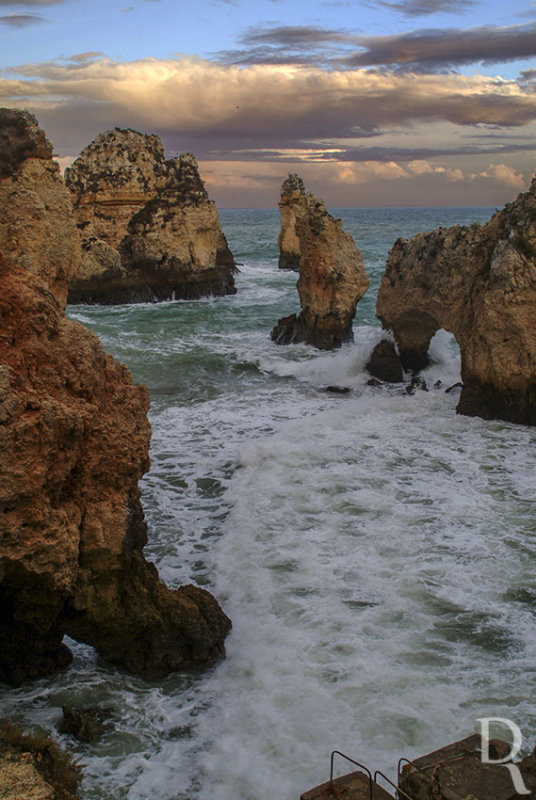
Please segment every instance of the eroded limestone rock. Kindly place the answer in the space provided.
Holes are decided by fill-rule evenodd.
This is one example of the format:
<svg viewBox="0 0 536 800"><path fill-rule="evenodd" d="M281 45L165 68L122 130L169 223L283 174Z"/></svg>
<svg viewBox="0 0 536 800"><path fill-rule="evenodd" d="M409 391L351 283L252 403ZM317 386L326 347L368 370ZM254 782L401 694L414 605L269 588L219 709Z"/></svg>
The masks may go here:
<svg viewBox="0 0 536 800"><path fill-rule="evenodd" d="M281 196L282 226L281 243L285 240L282 223L290 237L291 227L288 219L294 219L294 228L297 244L295 251L299 253L299 277L297 285L302 310L298 316L294 315L280 320L271 333L273 339L278 343L304 342L325 350L338 347L344 342L352 339L352 323L358 302L367 290L369 283L364 267L361 253L356 246L350 234L344 232L341 220L331 217L322 201L306 191L298 176L290 176L283 184ZM294 242L287 247L296 247Z"/></svg>
<svg viewBox="0 0 536 800"><path fill-rule="evenodd" d="M66 183L72 194L77 222L83 236L82 266L70 286L69 302L106 303L139 302L172 298L195 298L209 294L220 295L234 293L235 263L221 228L216 207L207 194L194 157L189 153L166 161L162 144L157 136L117 128L99 135L66 172Z"/></svg>
<svg viewBox="0 0 536 800"><path fill-rule="evenodd" d="M279 258L279 268L298 271L301 254L300 241L296 229L297 217L302 215L305 208L303 197L305 193L305 187L301 178L296 174L289 174L288 178L282 184L279 205L281 220L281 227L277 242L280 253Z"/></svg>
<svg viewBox="0 0 536 800"><path fill-rule="evenodd" d="M148 392L144 386L135 386L126 367L105 353L96 335L68 318L53 291L60 284L52 269L64 270L64 260L55 257L55 235L41 243L46 279L22 263L16 250L14 259L0 257L0 526L0 679L16 683L54 671L70 663L70 653L61 641L65 633L96 648L108 660L151 679L178 669L205 666L223 654L223 642L231 624L210 593L190 585L171 591L159 579L156 568L143 558L146 529L137 483L149 466ZM32 165L18 164L17 173L29 181ZM21 203L24 210L27 190L37 194L38 188L24 182ZM10 182L12 211L15 217L19 195ZM43 209L42 230L55 228ZM71 248L78 254L79 241L76 235L71 240ZM3 181L13 182L12 175L0 180L0 195L4 190Z"/></svg>
<svg viewBox="0 0 536 800"><path fill-rule="evenodd" d="M456 226L418 235L411 240L399 239L390 252L377 299L377 314L384 326L394 332L404 368L417 371L427 364L429 341L438 329L443 328L453 333L460 347L463 388L457 410L461 413L536 425L536 218L536 179L530 189L493 216L486 225Z"/></svg>
<svg viewBox="0 0 536 800"><path fill-rule="evenodd" d="M73 218L71 199L62 179L58 165L52 159L52 146L39 126L34 116L25 111L4 108L0 110L0 252L12 263L41 276L61 304L65 306L68 284L72 275L77 272L80 260L80 238Z"/></svg>

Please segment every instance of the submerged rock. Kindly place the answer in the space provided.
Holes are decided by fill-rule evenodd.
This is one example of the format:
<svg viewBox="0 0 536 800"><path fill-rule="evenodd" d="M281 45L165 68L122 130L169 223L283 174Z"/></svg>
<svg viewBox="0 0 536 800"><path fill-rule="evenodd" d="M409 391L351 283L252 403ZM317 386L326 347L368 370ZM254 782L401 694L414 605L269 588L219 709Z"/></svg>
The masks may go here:
<svg viewBox="0 0 536 800"><path fill-rule="evenodd" d="M157 136L117 128L99 135L65 173L66 183L72 194L76 220L84 238L81 268L70 284L69 302L104 303L140 302L176 298L195 298L210 294L218 295L234 293L235 262L221 228L216 207L209 198L199 173L195 157L188 153L166 161L162 144Z"/></svg>
<svg viewBox="0 0 536 800"><path fill-rule="evenodd" d="M460 226L419 234L411 240L399 239L391 249L377 299L377 315L385 327L393 330L404 368L417 372L428 364L428 343L438 329L443 328L453 333L460 347L463 388L457 409L459 413L536 425L536 228L536 178L527 192L522 193L484 225Z"/></svg>
<svg viewBox="0 0 536 800"><path fill-rule="evenodd" d="M89 743L94 743L100 740L104 734L108 732L113 726L112 718L114 715L114 710L110 708L93 707L76 709L65 705L62 709L62 719L59 726L60 732L71 735L79 741Z"/></svg>
<svg viewBox="0 0 536 800"><path fill-rule="evenodd" d="M350 234L343 231L342 221L334 218L328 213L323 202L310 193L305 192L303 182L296 176L290 176L282 185L281 199L282 219L286 219L286 209L291 207L299 251L299 277L297 285L302 310L298 316L294 315L281 319L271 332L272 339L279 344L302 342L313 345L321 349L333 349L352 339L352 324L357 304L368 288L369 282L364 267L361 253L357 248Z"/></svg>
<svg viewBox="0 0 536 800"><path fill-rule="evenodd" d="M54 234L40 242L45 276L37 274L38 260L24 260L23 240L11 259L0 256L0 558L0 679L16 683L56 671L70 662L70 652L62 642L64 634L94 646L107 660L151 679L175 670L208 665L224 653L224 639L231 624L210 593L190 585L171 591L159 579L156 568L142 556L147 534L137 483L149 466L150 429L147 414L149 402L146 387L134 385L129 371L104 351L96 335L66 317L63 309L64 287L53 267L63 276L79 252L79 241L71 216L71 237L58 251ZM29 192L38 196L42 174L49 174L55 186L57 172L52 162L48 173L45 164L37 170L22 161L14 174L0 180L0 196L5 190L4 181L9 182L12 217L16 218L19 199L24 213ZM41 208L41 230L54 230L54 209ZM20 196L15 181L23 175ZM37 175L35 187L30 181L30 175Z"/></svg>

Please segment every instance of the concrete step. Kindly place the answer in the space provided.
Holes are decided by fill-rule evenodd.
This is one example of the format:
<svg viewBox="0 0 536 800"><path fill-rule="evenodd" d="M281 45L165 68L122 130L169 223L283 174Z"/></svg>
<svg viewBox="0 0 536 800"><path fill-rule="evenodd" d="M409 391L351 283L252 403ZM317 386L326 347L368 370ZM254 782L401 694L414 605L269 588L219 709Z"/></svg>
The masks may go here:
<svg viewBox="0 0 536 800"><path fill-rule="evenodd" d="M356 771L333 779L332 785L329 781L307 791L300 796L300 800L394 800L393 796L387 792L375 783L370 781L369 776L363 772Z"/></svg>

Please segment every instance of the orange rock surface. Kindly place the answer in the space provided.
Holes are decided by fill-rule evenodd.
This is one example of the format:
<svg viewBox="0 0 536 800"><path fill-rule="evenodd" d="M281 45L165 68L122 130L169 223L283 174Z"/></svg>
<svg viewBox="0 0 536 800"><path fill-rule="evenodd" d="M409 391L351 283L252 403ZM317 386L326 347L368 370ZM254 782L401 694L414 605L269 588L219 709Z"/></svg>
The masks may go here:
<svg viewBox="0 0 536 800"><path fill-rule="evenodd" d="M46 267L44 278L37 274L37 261L27 262L23 242L13 258L0 256L0 586L0 679L17 682L46 673L68 664L71 656L62 642L64 634L92 645L108 660L147 677L156 677L174 670L209 664L224 653L223 642L231 624L211 594L192 585L171 591L159 580L157 569L143 558L146 529L137 483L149 466L150 429L147 417L149 399L146 387L134 385L128 369L105 353L96 335L65 317L53 265L64 271L63 250L58 257L54 237L39 242ZM29 171L23 159L12 175L0 179L15 187L21 175L24 201ZM44 217L43 231L53 227L53 221ZM17 193L12 193L12 202L16 213ZM72 238L72 249L79 247L77 237Z"/></svg>

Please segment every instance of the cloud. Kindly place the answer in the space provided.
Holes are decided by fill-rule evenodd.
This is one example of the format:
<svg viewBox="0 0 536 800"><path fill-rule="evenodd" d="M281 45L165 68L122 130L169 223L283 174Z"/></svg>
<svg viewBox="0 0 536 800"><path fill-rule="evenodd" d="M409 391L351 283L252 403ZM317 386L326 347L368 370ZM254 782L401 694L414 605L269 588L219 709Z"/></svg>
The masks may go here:
<svg viewBox="0 0 536 800"><path fill-rule="evenodd" d="M0 79L0 96L14 104L27 103L37 115L52 120L63 141L70 131L94 130L97 123L159 130L191 143L205 155L249 149L302 147L312 142L371 137L387 127L409 127L440 120L459 126L492 125L514 127L536 121L536 95L528 86L481 76L395 74L362 70L323 70L317 67L265 66L235 67L192 58L151 59L122 63L90 54L82 54L65 63L57 61L18 67L17 77Z"/></svg>
<svg viewBox="0 0 536 800"><path fill-rule="evenodd" d="M398 35L368 37L349 30L337 30L315 26L262 26L248 28L238 41L242 48L214 54L221 63L242 65L265 64L284 64L323 65L332 68L365 67L371 66L430 71L450 69L463 65L480 62L487 64L504 62L536 56L536 25L533 23L503 27L489 26L469 29L422 29Z"/></svg>
<svg viewBox="0 0 536 800"><path fill-rule="evenodd" d="M160 134L169 155L178 152L193 151L210 173L219 203L240 205L239 188L244 189L243 204L271 204L287 171L298 171L313 182L312 189L322 194L322 186L333 204L351 204L352 185L384 187L369 201L388 204L420 204L407 187L416 187L428 203L433 191L445 192L445 204L465 204L463 189L468 187L467 204L497 203L510 197L514 184L532 172L536 147L536 97L531 84L479 76L398 73L360 69L331 70L308 66L226 66L197 58L145 59L122 64L90 51L62 61L23 65L0 77L1 105L25 107L34 112L62 158L79 153L99 132L118 126ZM387 186L406 186L406 191L390 197Z"/></svg>
<svg viewBox="0 0 536 800"><path fill-rule="evenodd" d="M536 24L502 27L484 27L469 29L420 30L400 35L391 36L371 37L361 40L364 49L345 60L348 65L359 67L377 65L417 65L430 69L481 62L486 64L506 62L536 56Z"/></svg>
<svg viewBox="0 0 536 800"><path fill-rule="evenodd" d="M276 207L282 181L289 172L298 172L304 180L307 189L322 197L330 207L393 205L480 205L501 206L527 187L527 182L520 173L503 164L492 164L477 172L429 162L402 164L395 161L384 163L371 161L354 164L329 163L320 165L297 162L285 165L285 171L278 164L221 161L223 162L200 162L200 168L209 192L219 204L233 207Z"/></svg>
<svg viewBox="0 0 536 800"><path fill-rule="evenodd" d="M419 16L437 13L450 13L459 14L465 12L467 8L477 4L474 0L398 0L398 2L390 2L387 0L379 0L378 5L397 11L407 16Z"/></svg>
<svg viewBox="0 0 536 800"><path fill-rule="evenodd" d="M15 28L21 28L36 24L46 23L47 22L46 18L40 15L24 14L11 14L13 15L0 16L0 24Z"/></svg>

